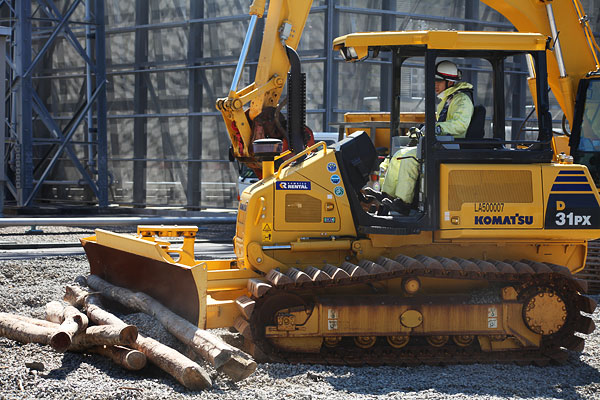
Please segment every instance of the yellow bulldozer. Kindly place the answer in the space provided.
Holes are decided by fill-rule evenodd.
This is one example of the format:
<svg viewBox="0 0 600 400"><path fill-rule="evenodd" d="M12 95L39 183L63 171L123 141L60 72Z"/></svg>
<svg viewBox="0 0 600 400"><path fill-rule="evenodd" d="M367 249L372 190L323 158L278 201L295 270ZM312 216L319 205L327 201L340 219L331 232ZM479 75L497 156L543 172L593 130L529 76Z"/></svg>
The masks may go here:
<svg viewBox="0 0 600 400"><path fill-rule="evenodd" d="M506 362L544 364L566 360L566 349L581 351L585 343L580 334L590 334L596 326L586 314L595 311L596 302L586 295L586 283L573 276L584 268L588 241L600 237L600 198L589 170L565 154L556 158L548 96L547 52L552 41L541 33L437 31L353 33L336 39L333 44L347 62L359 62L386 53L391 55L393 70L389 132L396 135L405 121L401 108L402 64L408 60L423 63L425 74L425 112L416 118L424 124L424 135L416 138L420 176L410 214L378 215L365 206L362 191L378 161L373 139L366 132L356 132L329 148L322 141L302 150L301 140L305 134L302 119L289 122L286 138L296 154L280 162L282 140L267 138L252 142L252 112L243 105L263 94L276 106L282 84L279 73L238 93L233 85L229 97L218 102L234 144L234 155L262 163L262 179L243 192L239 204L234 244L235 258L224 260L195 260L193 248L197 227L140 226L136 236L96 230L96 235L82 240L93 274L120 286L147 293L201 328L235 327L243 336L247 350L262 360L353 365ZM436 122L434 85L436 61L449 58L485 60L493 71L493 137L453 138L432 134ZM506 58L525 54L531 61L533 75L529 86L534 89L538 122L532 139L505 140L504 65ZM271 25L286 38L266 44L278 48L281 57L291 57L300 33L286 27L287 2L270 2L283 8L268 15L281 18ZM290 110L304 104L297 90L287 96ZM174 246L166 238L183 237L183 246ZM281 42L296 40L287 52ZM589 75L589 88L600 83ZM310 9L310 1L300 2Z"/></svg>

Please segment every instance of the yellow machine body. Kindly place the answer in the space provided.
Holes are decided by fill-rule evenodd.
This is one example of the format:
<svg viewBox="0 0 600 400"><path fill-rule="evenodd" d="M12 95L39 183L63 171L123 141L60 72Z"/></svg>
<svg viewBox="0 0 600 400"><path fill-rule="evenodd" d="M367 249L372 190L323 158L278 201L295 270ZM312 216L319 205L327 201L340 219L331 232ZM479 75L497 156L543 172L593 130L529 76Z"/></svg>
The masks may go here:
<svg viewBox="0 0 600 400"><path fill-rule="evenodd" d="M311 155L295 165L283 165L274 175L251 186L243 194L239 205L236 235L234 239L236 259L196 261L188 255L195 231L181 227L140 227L136 237L97 230L96 236L82 240L87 251L95 246L138 255L192 272L197 298L198 319L194 321L202 328L243 326L245 311L239 299L261 292L260 285L276 286L277 278L272 274L284 274L293 268L302 271L350 262L360 266L364 261L395 257L398 253L410 257L434 257L441 254L446 258L490 260L526 259L541 263L560 264L574 273L583 267L586 254L586 240L597 234L594 230L544 230L543 223L545 208L559 171L577 170L590 179L585 167L574 165L483 165L455 164L441 165L442 225L438 231L402 236L371 234L361 237L356 232L350 207L344 193L348 188L334 176L339 170L335 153L321 142L297 156ZM541 344L542 334L534 331L523 322L524 308L511 284L503 287L498 302L482 304L447 303L444 296L486 289L490 283L484 279L472 280L442 278L432 275L413 278L399 276L370 284L379 288L375 293L411 298L417 294L442 299L438 302L423 304L383 301L377 296L369 295L369 283L316 290L325 296L311 310L292 307L279 312L277 322L265 327L265 337L283 351L318 354L323 345L334 345L344 337L354 337L357 345L369 347L373 338L384 336L393 347L402 348L410 336L425 336L431 346L442 346L451 338L457 346L469 345L475 340L484 352L537 347ZM549 310L563 310L559 296L544 305L538 300L538 312L532 307L531 315L544 314ZM543 321L543 329L550 331L561 327L565 320L559 311L557 320ZM159 238L185 236L181 249ZM468 190L475 183L483 188L477 191ZM107 275L107 271L97 267L99 276ZM177 287L172 276L168 285ZM507 185L518 189L508 191Z"/></svg>
<svg viewBox="0 0 600 400"><path fill-rule="evenodd" d="M418 219L383 217L375 228L360 222L375 220L364 210L355 208L361 189L350 175L349 168L361 168L360 147L367 142L372 153L383 132L375 128L368 140L360 133L331 149L320 141L274 168L272 158L264 168L265 178L247 188L241 195L233 244L235 259L198 261L193 256L193 227L140 227L136 236L108 233L98 229L95 236L82 240L91 265L91 272L117 285L146 292L202 328L234 327L243 335L254 355L265 353L270 359L297 362L326 362L335 361L381 363L413 362L438 363L445 353L447 362L523 361L544 363L550 360L564 360L563 348L582 350L584 341L574 333L591 333L595 326L590 318L580 313L592 313L597 304L585 295L585 286L571 275L584 267L588 241L600 236L595 220L599 218L600 200L587 168L559 156L552 162L443 162L435 165L440 184L428 191L430 209L419 209L421 217L433 212L438 223L417 228ZM295 48L311 2L299 2L305 12L294 16L292 2L271 1L266 29L272 33L262 46L276 71L259 69L256 83L219 102L238 159L248 155L251 132L246 125L266 103L276 105L288 66L276 35L277 27L293 27L287 43ZM526 52L544 56L548 37L535 33L432 31L358 33L335 39L334 49L343 51L351 62L366 58L371 50L404 46L415 54L415 49L495 51L501 54ZM185 237L180 247L164 240L173 237ZM256 1L254 13L261 14L265 3ZM571 212L566 203L573 202L582 213ZM375 121L389 120L389 114L376 116ZM421 115L404 116L417 121ZM426 103L432 105L431 89ZM445 347L439 353L430 350Z"/></svg>

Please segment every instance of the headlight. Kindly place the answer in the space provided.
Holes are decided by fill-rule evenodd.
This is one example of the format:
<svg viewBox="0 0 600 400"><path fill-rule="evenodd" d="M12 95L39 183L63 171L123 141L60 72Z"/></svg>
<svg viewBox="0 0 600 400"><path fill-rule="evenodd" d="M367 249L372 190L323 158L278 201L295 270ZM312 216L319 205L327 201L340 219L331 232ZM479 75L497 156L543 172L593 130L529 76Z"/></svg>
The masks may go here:
<svg viewBox="0 0 600 400"><path fill-rule="evenodd" d="M358 51L355 47L343 47L339 50L341 55L345 61L356 61L368 58L368 47L359 47Z"/></svg>
<svg viewBox="0 0 600 400"><path fill-rule="evenodd" d="M345 61L349 61L356 60L357 58L357 53L354 47L342 47L340 50L340 54L341 54Z"/></svg>

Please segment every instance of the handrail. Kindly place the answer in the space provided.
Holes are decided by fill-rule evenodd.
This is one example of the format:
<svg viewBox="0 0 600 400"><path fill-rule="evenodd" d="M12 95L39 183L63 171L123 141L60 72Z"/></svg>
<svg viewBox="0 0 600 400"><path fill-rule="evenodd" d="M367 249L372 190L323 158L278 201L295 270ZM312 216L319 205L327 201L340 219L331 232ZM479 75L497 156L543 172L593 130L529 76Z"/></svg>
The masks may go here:
<svg viewBox="0 0 600 400"><path fill-rule="evenodd" d="M323 147L323 150L324 154L327 154L327 144L323 141L321 141L305 149L301 152L297 154L293 157L289 159L284 161L279 167L276 174L276 179L279 179L281 171L283 170L283 168L287 166L294 161L303 156L311 152L315 149L321 146Z"/></svg>
<svg viewBox="0 0 600 400"><path fill-rule="evenodd" d="M254 225L258 225L263 209L265 205L265 199L262 195L259 200L260 204L256 214L256 219L255 217Z"/></svg>

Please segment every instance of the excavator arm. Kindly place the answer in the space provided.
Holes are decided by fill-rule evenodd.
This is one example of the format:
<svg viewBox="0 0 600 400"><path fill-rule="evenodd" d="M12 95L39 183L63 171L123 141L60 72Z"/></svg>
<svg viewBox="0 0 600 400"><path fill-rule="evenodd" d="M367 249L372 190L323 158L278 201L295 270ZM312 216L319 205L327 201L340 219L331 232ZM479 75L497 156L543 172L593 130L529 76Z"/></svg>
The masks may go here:
<svg viewBox="0 0 600 400"><path fill-rule="evenodd" d="M592 71L598 71L600 67L597 54L598 46L595 41L587 18L579 0L480 0L485 4L502 14L521 32L537 32L549 36L552 40L547 51L548 71L548 83L555 97L569 122L573 127L573 122L575 102L575 94L580 80Z"/></svg>
<svg viewBox="0 0 600 400"><path fill-rule="evenodd" d="M228 96L217 100L216 108L222 113L232 144L232 155L237 159L243 162L250 163L255 162L250 144L256 135L253 129L255 119L268 109L272 112L278 105L290 66L290 60L287 54L286 47L296 50L312 4L312 0L271 0L268 7L259 59L254 82L238 91L238 85L250 44L258 18L263 18L266 0L255 0L250 7L251 19L234 77ZM265 119L272 125L277 125L278 119L277 115L268 114ZM261 132L267 137L271 136L270 132Z"/></svg>

